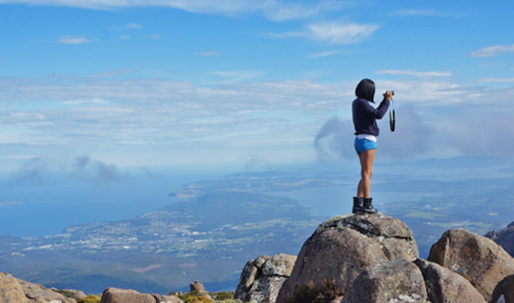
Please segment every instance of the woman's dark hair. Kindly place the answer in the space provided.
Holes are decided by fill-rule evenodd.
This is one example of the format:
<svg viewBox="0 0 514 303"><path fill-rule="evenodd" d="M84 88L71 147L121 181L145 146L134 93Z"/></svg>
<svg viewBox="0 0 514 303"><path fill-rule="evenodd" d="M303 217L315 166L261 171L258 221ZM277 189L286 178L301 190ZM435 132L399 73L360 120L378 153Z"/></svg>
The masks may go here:
<svg viewBox="0 0 514 303"><path fill-rule="evenodd" d="M367 100L374 103L375 87L375 85L373 81L369 79L365 78L366 79L361 80L357 86L355 91L355 95L359 98Z"/></svg>

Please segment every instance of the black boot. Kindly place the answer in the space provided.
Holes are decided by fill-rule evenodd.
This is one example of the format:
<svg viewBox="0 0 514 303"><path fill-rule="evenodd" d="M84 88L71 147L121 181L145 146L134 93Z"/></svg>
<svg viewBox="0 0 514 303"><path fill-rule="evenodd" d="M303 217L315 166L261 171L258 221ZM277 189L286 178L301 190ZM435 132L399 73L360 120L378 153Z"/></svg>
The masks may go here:
<svg viewBox="0 0 514 303"><path fill-rule="evenodd" d="M352 213L362 213L363 211L363 207L364 201L362 197L353 197L353 204Z"/></svg>
<svg viewBox="0 0 514 303"><path fill-rule="evenodd" d="M373 207L372 202L372 198L363 198L363 211L364 213L368 213L373 214L378 212L378 210Z"/></svg>

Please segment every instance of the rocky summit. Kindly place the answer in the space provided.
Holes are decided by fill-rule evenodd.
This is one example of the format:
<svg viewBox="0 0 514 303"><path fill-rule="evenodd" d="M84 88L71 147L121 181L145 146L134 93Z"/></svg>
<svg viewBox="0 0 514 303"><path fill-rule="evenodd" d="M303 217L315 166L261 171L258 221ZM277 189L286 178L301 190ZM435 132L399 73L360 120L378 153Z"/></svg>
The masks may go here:
<svg viewBox="0 0 514 303"><path fill-rule="evenodd" d="M418 257L418 250L412 232L406 224L395 218L382 214L373 215L357 215L337 217L320 224L311 237L304 243L290 277L284 284L279 294L278 302L285 303L295 296L302 287L312 284L316 287L322 288L324 281L328 278L334 281L339 292L344 294L356 277L367 267L389 261L403 258L412 260Z"/></svg>
<svg viewBox="0 0 514 303"><path fill-rule="evenodd" d="M137 291L109 287L94 301L84 301L88 298L81 291L48 289L43 286L17 279L6 273L0 273L0 303L73 303L82 302L123 303L237 302L266 303L428 303L514 303L514 259L502 247L492 240L463 229L453 229L446 231L432 247L428 260L419 259L418 249L411 230L404 222L390 216L379 214L360 214L336 217L322 223L305 242L298 256L279 254L272 256L262 255L247 262L244 267L233 299L224 293L224 300L208 293L200 282L196 281L190 285L191 291L188 296L177 292L177 296L141 293Z"/></svg>

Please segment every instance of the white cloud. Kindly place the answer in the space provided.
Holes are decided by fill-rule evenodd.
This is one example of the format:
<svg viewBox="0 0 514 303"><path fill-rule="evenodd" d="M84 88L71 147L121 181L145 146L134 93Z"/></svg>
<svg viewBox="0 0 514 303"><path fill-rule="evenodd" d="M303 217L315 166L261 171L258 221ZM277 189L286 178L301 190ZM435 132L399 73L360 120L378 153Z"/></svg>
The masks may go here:
<svg viewBox="0 0 514 303"><path fill-rule="evenodd" d="M269 36L273 38L285 38L304 37L308 37L314 40L322 41L334 44L350 44L357 43L368 37L376 31L381 25L369 24L343 23L337 22L325 22L323 23L307 24L306 31L301 32L270 33Z"/></svg>
<svg viewBox="0 0 514 303"><path fill-rule="evenodd" d="M269 19L277 22L299 19L303 19L322 14L321 13L338 11L345 7L352 6L352 3L343 1L322 1L310 6L303 4L290 2L286 4L278 1L267 1L263 9L265 16Z"/></svg>
<svg viewBox="0 0 514 303"><path fill-rule="evenodd" d="M472 57L488 57L497 56L503 53L514 52L514 44L510 45L497 45L486 47L476 51L471 52L470 55Z"/></svg>
<svg viewBox="0 0 514 303"><path fill-rule="evenodd" d="M99 41L96 39L88 39L83 37L69 36L62 36L58 41L58 43L67 44L75 44L75 45L88 43L94 41Z"/></svg>
<svg viewBox="0 0 514 303"><path fill-rule="evenodd" d="M85 98L83 99L78 99L66 101L62 102L65 104L75 105L90 104L108 104L109 102L105 100L98 98Z"/></svg>
<svg viewBox="0 0 514 303"><path fill-rule="evenodd" d="M409 16L415 16L436 17L453 17L457 18L464 17L468 16L468 14L447 12L429 9L405 9L401 10L397 10L393 12L393 15L400 16L408 17Z"/></svg>
<svg viewBox="0 0 514 303"><path fill-rule="evenodd" d="M0 78L0 86L6 94L0 94L0 103L8 102L12 105L0 112L0 146L10 154L49 154L70 153L76 150L86 153L100 149L114 159L130 154L140 164L167 158L172 150L174 161L208 161L214 150L223 155L237 156L237 152L245 153L256 148L265 150L276 149L282 152L270 153L287 159L286 151L302 150L302 158L312 154L310 139L328 117L338 113L348 120L357 80L333 83L299 80L260 82L254 80L255 71L217 71L212 74L228 82L222 84L199 87L187 82L174 82L163 79L85 77L11 78ZM480 151L488 151L479 141L472 139L475 118L490 111L504 111L500 104L514 93L514 89L458 85L450 81L441 81L437 78L417 78L413 80L375 80L379 96L385 89L394 89L399 128L412 138L424 138L422 134L417 136L409 123L419 119L424 124L435 125L442 133L449 128L471 142L455 147L463 151L471 151L474 144L480 147ZM493 133L503 133L500 128L512 124L507 112L506 117L501 119L503 126L491 119L487 129ZM401 107L413 103L416 115L407 116L408 112ZM460 119L459 129L451 127L456 119ZM238 78L250 80L233 83L229 81ZM63 106L63 102L81 105L77 106ZM215 156L219 162L228 156ZM201 152L192 156L193 150ZM149 153L153 159L145 159ZM432 140L430 144L440 144ZM432 150L440 150L437 145Z"/></svg>
<svg viewBox="0 0 514 303"><path fill-rule="evenodd" d="M327 51L314 53L307 56L309 58L316 58L327 57L335 55L341 53L341 51L337 50L333 50L331 51Z"/></svg>
<svg viewBox="0 0 514 303"><path fill-rule="evenodd" d="M150 39L155 40L159 40L163 38L160 34L153 34L145 36L148 37Z"/></svg>
<svg viewBox="0 0 514 303"><path fill-rule="evenodd" d="M218 56L222 54L220 52L212 51L205 51L207 52L203 52L195 53L199 56L207 56L205 57L214 56Z"/></svg>
<svg viewBox="0 0 514 303"><path fill-rule="evenodd" d="M176 0L0 0L0 3L40 5L79 7L89 9L113 9L127 7L165 7L184 10L193 13L235 15L243 13L259 12L270 20L277 21L284 21L311 17L328 12L333 12L352 5L351 1L320 1L309 5L297 3L274 0L261 1L257 0L196 0L192 1Z"/></svg>
<svg viewBox="0 0 514 303"><path fill-rule="evenodd" d="M142 29L143 27L142 25L135 23L128 23L122 26L116 25L111 26L108 28L116 30L129 29Z"/></svg>
<svg viewBox="0 0 514 303"><path fill-rule="evenodd" d="M453 75L451 71L438 72L434 71L425 72L421 72L413 70L380 70L375 73L382 74L399 75L403 75L419 77L446 77L451 76Z"/></svg>
<svg viewBox="0 0 514 303"><path fill-rule="evenodd" d="M139 29L143 28L142 26L136 23L129 23L125 25L125 28L134 29Z"/></svg>
<svg viewBox="0 0 514 303"><path fill-rule="evenodd" d="M132 38L128 35L124 35L120 36L120 39L128 39Z"/></svg>
<svg viewBox="0 0 514 303"><path fill-rule="evenodd" d="M306 32L291 32L277 33L271 32L266 35L272 38L291 38L304 37L308 36L308 33Z"/></svg>
<svg viewBox="0 0 514 303"><path fill-rule="evenodd" d="M490 63L481 63L476 66L479 67L485 67L500 66L504 66L504 63L498 62L492 62Z"/></svg>
<svg viewBox="0 0 514 303"><path fill-rule="evenodd" d="M380 25L368 24L337 23L320 23L318 24L314 24L308 25L310 36L315 39L323 41L327 41L333 44L350 44L359 42L373 33L380 27Z"/></svg>
<svg viewBox="0 0 514 303"><path fill-rule="evenodd" d="M94 74L88 77L97 78L112 77L130 74L134 73L134 71L130 69L121 69L117 70L113 70L105 72Z"/></svg>
<svg viewBox="0 0 514 303"><path fill-rule="evenodd" d="M210 74L225 78L224 83L231 83L243 81L255 78L260 76L263 75L263 72L257 71L234 70L233 70L229 70L231 71L214 71L210 72Z"/></svg>
<svg viewBox="0 0 514 303"><path fill-rule="evenodd" d="M477 80L477 82L484 83L514 83L514 78L484 78Z"/></svg>

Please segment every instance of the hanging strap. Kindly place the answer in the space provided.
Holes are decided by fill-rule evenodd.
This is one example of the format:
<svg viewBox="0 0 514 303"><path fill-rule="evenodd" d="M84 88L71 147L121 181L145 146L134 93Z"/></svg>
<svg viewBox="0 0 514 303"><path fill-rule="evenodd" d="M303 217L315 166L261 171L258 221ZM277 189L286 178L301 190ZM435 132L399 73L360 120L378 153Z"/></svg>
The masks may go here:
<svg viewBox="0 0 514 303"><path fill-rule="evenodd" d="M395 112L394 103L391 99L392 107L392 112L390 108L389 112L390 124L390 128L391 132L394 132L395 130L395 120L396 122L395 116Z"/></svg>

